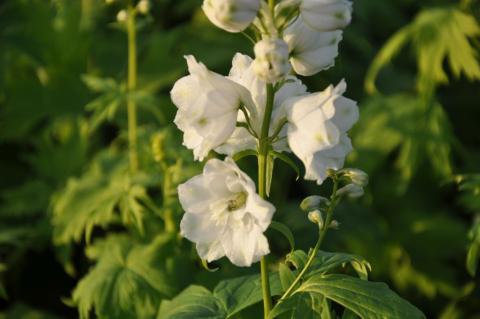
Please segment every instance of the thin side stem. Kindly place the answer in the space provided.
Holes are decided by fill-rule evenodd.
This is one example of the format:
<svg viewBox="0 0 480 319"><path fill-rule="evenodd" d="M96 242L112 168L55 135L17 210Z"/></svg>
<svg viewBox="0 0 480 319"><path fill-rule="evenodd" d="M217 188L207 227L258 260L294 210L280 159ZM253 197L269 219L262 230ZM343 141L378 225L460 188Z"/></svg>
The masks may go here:
<svg viewBox="0 0 480 319"><path fill-rule="evenodd" d="M263 121L262 123L261 134L258 147L258 187L260 196L265 199L267 196L267 182L267 164L270 146L269 137L269 131L271 118L273 110L274 94L274 89L273 84L267 84L266 90L267 92L267 99ZM265 257L262 257L261 262L261 277L264 311L264 318L267 319L272 307L272 302L269 279L268 268L268 263Z"/></svg>
<svg viewBox="0 0 480 319"><path fill-rule="evenodd" d="M326 218L325 222L320 230L318 240L315 246L311 252L306 264L301 271L297 276L294 281L285 292L280 299L280 302L283 301L291 295L294 289L300 281L313 262L323 242L332 220L334 210L338 202L338 198L336 194L338 189L338 182L339 181L335 180L331 198L331 202L326 214Z"/></svg>
<svg viewBox="0 0 480 319"><path fill-rule="evenodd" d="M132 96L136 89L137 81L137 57L136 34L136 25L135 21L136 15L135 9L131 3L128 9L127 27L128 43L128 74L127 85L128 97L127 102L128 124L129 157L130 171L134 175L138 170L139 164L138 164L137 141L137 118L136 103Z"/></svg>

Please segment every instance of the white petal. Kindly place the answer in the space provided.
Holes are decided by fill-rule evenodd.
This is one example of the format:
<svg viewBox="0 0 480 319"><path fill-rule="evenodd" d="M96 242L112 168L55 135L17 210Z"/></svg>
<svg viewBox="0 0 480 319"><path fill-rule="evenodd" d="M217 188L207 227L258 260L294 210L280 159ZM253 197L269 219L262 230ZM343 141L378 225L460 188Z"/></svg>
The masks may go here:
<svg viewBox="0 0 480 319"><path fill-rule="evenodd" d="M181 221L180 227L181 235L186 238L194 242L201 243L207 243L215 241L220 235L223 231L225 227L224 225L217 225L213 219L207 213L201 214L195 214L185 213Z"/></svg>
<svg viewBox="0 0 480 319"><path fill-rule="evenodd" d="M197 243L196 247L197 251L198 254L200 258L209 262L222 258L225 254L223 247L220 241L218 240L208 243Z"/></svg>

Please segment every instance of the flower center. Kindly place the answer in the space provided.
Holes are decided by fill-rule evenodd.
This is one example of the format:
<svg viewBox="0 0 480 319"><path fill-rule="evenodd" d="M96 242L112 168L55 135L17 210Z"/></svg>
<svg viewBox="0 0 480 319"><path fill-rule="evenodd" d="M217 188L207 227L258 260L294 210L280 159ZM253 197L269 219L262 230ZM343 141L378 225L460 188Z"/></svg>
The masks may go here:
<svg viewBox="0 0 480 319"><path fill-rule="evenodd" d="M232 197L234 198L229 199L227 203L227 210L230 212L234 211L244 206L246 202L247 198L247 194L244 192L239 192Z"/></svg>

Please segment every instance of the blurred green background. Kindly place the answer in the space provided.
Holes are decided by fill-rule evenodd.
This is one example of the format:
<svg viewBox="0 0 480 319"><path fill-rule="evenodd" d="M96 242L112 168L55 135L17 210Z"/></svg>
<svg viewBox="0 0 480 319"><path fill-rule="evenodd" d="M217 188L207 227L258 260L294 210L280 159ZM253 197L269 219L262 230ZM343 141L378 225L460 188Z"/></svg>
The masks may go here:
<svg viewBox="0 0 480 319"><path fill-rule="evenodd" d="M0 2L0 294L0 318L78 318L77 305L83 317L102 318L155 318L160 300L172 297L191 283L212 287L220 280L258 271L257 267L238 270L222 260L220 270L212 274L201 268L191 244L178 237L178 225L182 212L174 195L175 186L202 169L182 146L180 132L171 124L176 110L168 96L174 81L187 72L183 54L193 54L211 69L227 75L235 51L253 55L249 41L240 34L231 35L214 28L202 14L199 0L152 0L149 15L138 18L139 85L135 97L138 104L140 173L129 177L126 126L125 87L127 64L126 34L115 18L124 5L118 1L108 6L101 0L9 0ZM362 118L352 134L354 149L346 166L361 168L370 175L370 184L363 199L342 204L337 213L340 229L329 233L324 250L354 253L365 257L373 264L372 280L387 282L392 289L424 311L428 318L480 318L480 281L475 273L480 247L480 63L480 3L476 1L358 0L354 2L354 20L345 33L336 67L304 81L313 92L346 78L349 96L359 102ZM295 174L280 162L275 169L271 201L279 208L275 218L292 227L300 248L307 249L315 242L316 231L297 207L306 195L325 193L326 186L295 180ZM272 263L289 251L288 243L277 234L268 232L273 252ZM242 160L241 167L256 177L254 161ZM254 308L244 318L255 318Z"/></svg>

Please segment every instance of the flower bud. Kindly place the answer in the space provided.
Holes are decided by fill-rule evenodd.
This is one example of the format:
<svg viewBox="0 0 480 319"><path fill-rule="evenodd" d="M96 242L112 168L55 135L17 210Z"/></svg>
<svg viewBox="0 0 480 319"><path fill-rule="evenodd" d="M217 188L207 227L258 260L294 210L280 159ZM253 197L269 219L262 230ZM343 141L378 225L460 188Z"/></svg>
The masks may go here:
<svg viewBox="0 0 480 319"><path fill-rule="evenodd" d="M340 224L337 220L333 220L332 222L331 220L331 224L330 222L329 228L336 230L338 230L340 225Z"/></svg>
<svg viewBox="0 0 480 319"><path fill-rule="evenodd" d="M140 0L142 1L138 2L137 7L138 12L145 15L150 11L150 4L149 0Z"/></svg>
<svg viewBox="0 0 480 319"><path fill-rule="evenodd" d="M311 27L319 31L330 31L340 29L346 27L351 22L352 12L352 3L347 0L303 0L300 8L302 20Z"/></svg>
<svg viewBox="0 0 480 319"><path fill-rule="evenodd" d="M218 27L227 31L236 33L245 30L253 21L257 15L260 8L260 0L204 0L202 7L205 14L212 23Z"/></svg>
<svg viewBox="0 0 480 319"><path fill-rule="evenodd" d="M368 185L369 179L368 175L363 171L359 169L353 168L346 168L341 171L342 175L349 178L353 184L355 184L361 187L364 187Z"/></svg>
<svg viewBox="0 0 480 319"><path fill-rule="evenodd" d="M308 218L312 223L316 224L321 228L322 228L324 223L322 215L320 211L319 210L315 210L308 213Z"/></svg>
<svg viewBox="0 0 480 319"><path fill-rule="evenodd" d="M276 26L281 27L281 26L285 27L290 22L296 19L299 13L291 15L297 11L298 12L299 7L301 3L301 0L283 0L275 6L275 22Z"/></svg>
<svg viewBox="0 0 480 319"><path fill-rule="evenodd" d="M351 198L358 198L364 195L364 191L362 187L356 184L348 184L337 191L337 195L342 196L347 196Z"/></svg>
<svg viewBox="0 0 480 319"><path fill-rule="evenodd" d="M275 83L287 76L291 68L289 61L289 49L287 44L284 40L276 38L268 38L262 40L256 44L254 48L255 54L255 58L253 66L255 72L260 78L268 83Z"/></svg>
<svg viewBox="0 0 480 319"><path fill-rule="evenodd" d="M105 3L108 5L112 4L116 1L114 0L105 0Z"/></svg>
<svg viewBox="0 0 480 319"><path fill-rule="evenodd" d="M120 10L117 14L116 18L118 22L125 22L127 19L128 18L128 14L126 10Z"/></svg>
<svg viewBox="0 0 480 319"><path fill-rule="evenodd" d="M300 208L304 211L308 211L315 210L321 208L321 206L325 206L328 205L329 201L327 198L321 196L313 195L315 196L310 196L304 199L300 205Z"/></svg>

